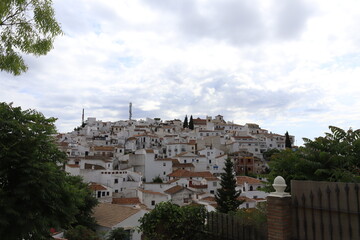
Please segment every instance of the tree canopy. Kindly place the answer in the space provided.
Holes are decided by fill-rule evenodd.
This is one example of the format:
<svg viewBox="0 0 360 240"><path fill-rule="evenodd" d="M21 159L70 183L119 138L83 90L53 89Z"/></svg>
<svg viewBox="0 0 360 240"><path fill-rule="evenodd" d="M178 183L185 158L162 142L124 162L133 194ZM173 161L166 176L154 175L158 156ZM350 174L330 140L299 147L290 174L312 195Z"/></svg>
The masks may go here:
<svg viewBox="0 0 360 240"><path fill-rule="evenodd" d="M189 122L189 129L194 130L194 124L193 117L191 114Z"/></svg>
<svg viewBox="0 0 360 240"><path fill-rule="evenodd" d="M186 114L183 124L183 128L188 128L188 118Z"/></svg>
<svg viewBox="0 0 360 240"><path fill-rule="evenodd" d="M232 212L236 211L239 206L241 203L241 201L237 199L239 196L241 192L240 191L236 191L236 180L233 171L234 171L233 166L233 164L230 158L227 158L226 162L225 163L224 173L221 173L221 183L220 181L221 188L217 190L217 192L215 196L216 201L218 205L217 207L217 211L224 213Z"/></svg>
<svg viewBox="0 0 360 240"><path fill-rule="evenodd" d="M121 227L117 228L116 228L112 230L111 230L107 238L107 240L129 240L130 236L130 233L123 228Z"/></svg>
<svg viewBox="0 0 360 240"><path fill-rule="evenodd" d="M45 55L52 49L54 38L62 33L60 25L56 20L54 11L52 7L52 0L0 0L0 71L6 71L15 75L18 75L27 70L27 67L21 54L21 53L32 54L36 56Z"/></svg>
<svg viewBox="0 0 360 240"><path fill-rule="evenodd" d="M161 202L150 212L145 214L140 220L140 229L143 233L145 237L144 239L170 240L183 240L202 239L201 230L204 227L206 215L206 210L204 206L194 205L185 206L181 207L170 202Z"/></svg>
<svg viewBox="0 0 360 240"><path fill-rule="evenodd" d="M292 146L289 134L288 133L287 131L285 134L285 148L292 148Z"/></svg>
<svg viewBox="0 0 360 240"><path fill-rule="evenodd" d="M21 239L49 239L50 228L67 228L82 221L91 223L91 209L95 203L86 184L81 183L81 179L69 176L60 168L66 157L55 144L52 134L56 133L54 123L56 118L46 118L40 113L34 110L23 110L19 107L13 107L12 104L0 103L0 221L0 233L1 239L9 239L14 240Z"/></svg>
<svg viewBox="0 0 360 240"><path fill-rule="evenodd" d="M325 133L325 137L318 137L313 140L304 138L304 146L295 151L288 149L273 155L269 164L271 169L269 177L270 184L276 176L280 175L286 180L289 191L290 185L290 180L306 180L323 181L346 182L360 182L360 130L353 131L351 128L347 131L334 126L330 126L331 133Z"/></svg>

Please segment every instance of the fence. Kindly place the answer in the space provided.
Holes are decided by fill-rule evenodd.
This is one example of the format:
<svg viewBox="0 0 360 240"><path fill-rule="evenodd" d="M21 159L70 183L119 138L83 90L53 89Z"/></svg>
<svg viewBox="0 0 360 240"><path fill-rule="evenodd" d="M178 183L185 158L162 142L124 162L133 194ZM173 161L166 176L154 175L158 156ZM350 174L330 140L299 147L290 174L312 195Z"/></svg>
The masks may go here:
<svg viewBox="0 0 360 240"><path fill-rule="evenodd" d="M227 240L260 240L267 239L267 228L266 224L260 226L253 223L246 222L246 221L238 216L214 212L207 213L206 225L204 231L206 234L208 240L216 240L220 239Z"/></svg>
<svg viewBox="0 0 360 240"><path fill-rule="evenodd" d="M293 211L292 212L292 233L293 239L300 240L341 240L345 239L350 240L360 239L360 215L359 192L359 185L354 183L337 183L325 182L303 181L297 181L293 180L291 183L291 199Z"/></svg>

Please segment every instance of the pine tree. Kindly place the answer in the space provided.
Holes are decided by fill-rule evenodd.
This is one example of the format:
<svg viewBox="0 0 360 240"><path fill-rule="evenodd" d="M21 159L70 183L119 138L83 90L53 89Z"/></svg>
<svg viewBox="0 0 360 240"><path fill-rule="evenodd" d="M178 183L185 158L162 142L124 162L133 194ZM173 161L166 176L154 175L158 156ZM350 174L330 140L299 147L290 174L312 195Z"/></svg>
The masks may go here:
<svg viewBox="0 0 360 240"><path fill-rule="evenodd" d="M189 121L189 129L194 130L194 124L192 114Z"/></svg>
<svg viewBox="0 0 360 240"><path fill-rule="evenodd" d="M188 128L188 119L186 114L183 124L183 128Z"/></svg>
<svg viewBox="0 0 360 240"><path fill-rule="evenodd" d="M221 184L220 182L221 187L217 192L215 196L216 201L218 206L217 207L217 211L221 212L222 213L226 213L234 211L236 211L239 206L242 202L241 201L237 199L242 191L236 191L236 180L233 171L233 163L232 163L230 158L228 158L225 163L224 173L221 174Z"/></svg>
<svg viewBox="0 0 360 240"><path fill-rule="evenodd" d="M292 148L291 143L291 142L288 132L286 132L285 137L285 148Z"/></svg>

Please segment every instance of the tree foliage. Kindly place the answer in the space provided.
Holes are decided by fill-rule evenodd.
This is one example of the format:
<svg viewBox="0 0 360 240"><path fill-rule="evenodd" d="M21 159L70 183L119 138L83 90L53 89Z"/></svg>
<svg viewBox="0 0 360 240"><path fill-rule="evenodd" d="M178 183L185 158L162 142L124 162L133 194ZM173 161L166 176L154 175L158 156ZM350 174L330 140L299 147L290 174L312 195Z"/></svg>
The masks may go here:
<svg viewBox="0 0 360 240"><path fill-rule="evenodd" d="M157 177L156 175L156 177L152 179L153 183L163 183L163 181L160 176L159 174Z"/></svg>
<svg viewBox="0 0 360 240"><path fill-rule="evenodd" d="M66 230L65 237L69 240L100 240L99 236L93 231L92 230L85 227L86 226L79 225L74 228L67 231Z"/></svg>
<svg viewBox="0 0 360 240"><path fill-rule="evenodd" d="M28 69L20 53L31 54L38 56L47 54L52 49L54 38L62 33L59 23L55 20L55 14L53 9L51 0L0 0L0 70L9 72L17 76Z"/></svg>
<svg viewBox="0 0 360 240"><path fill-rule="evenodd" d="M13 240L22 239L48 239L50 228L66 228L82 220L82 216L88 215L87 197L90 198L87 191L87 187L79 183L79 179L67 175L59 167L67 156L57 148L51 135L55 133L54 118L46 118L40 113L33 110L23 110L19 107L13 107L12 104L0 103L0 220L0 233L1 239L9 239Z"/></svg>
<svg viewBox="0 0 360 240"><path fill-rule="evenodd" d="M188 126L188 118L186 114L183 124L183 128L188 128L189 124Z"/></svg>
<svg viewBox="0 0 360 240"><path fill-rule="evenodd" d="M271 171L268 177L270 184L276 176L280 175L286 180L289 191L290 187L290 180L306 180L323 181L346 182L360 182L360 130L353 131L352 129L345 131L337 127L330 126L331 133L325 133L325 137L319 137L312 140L304 138L304 147L300 147L297 151L285 150L277 154L273 155L270 164Z"/></svg>
<svg viewBox="0 0 360 240"><path fill-rule="evenodd" d="M107 240L127 240L131 237L130 236L129 232L125 231L124 228L121 227L111 230L107 238Z"/></svg>
<svg viewBox="0 0 360 240"><path fill-rule="evenodd" d="M140 229L147 240L157 239L158 240L183 240L202 239L201 230L205 224L206 210L204 206L194 206L190 205L181 207L170 202L161 202L150 212L145 214L140 220Z"/></svg>
<svg viewBox="0 0 360 240"><path fill-rule="evenodd" d="M215 197L218 206L217 207L217 211L224 213L232 212L236 211L241 203L242 202L237 199L239 197L241 192L240 191L236 191L236 180L233 171L234 171L233 166L233 164L230 158L227 158L226 162L225 163L224 173L221 174L221 183L220 181L221 188L217 190Z"/></svg>
<svg viewBox="0 0 360 240"><path fill-rule="evenodd" d="M290 138L288 132L286 132L285 135L285 148L292 148L292 146Z"/></svg>
<svg viewBox="0 0 360 240"><path fill-rule="evenodd" d="M194 130L194 123L192 115L190 116L189 125L189 129Z"/></svg>

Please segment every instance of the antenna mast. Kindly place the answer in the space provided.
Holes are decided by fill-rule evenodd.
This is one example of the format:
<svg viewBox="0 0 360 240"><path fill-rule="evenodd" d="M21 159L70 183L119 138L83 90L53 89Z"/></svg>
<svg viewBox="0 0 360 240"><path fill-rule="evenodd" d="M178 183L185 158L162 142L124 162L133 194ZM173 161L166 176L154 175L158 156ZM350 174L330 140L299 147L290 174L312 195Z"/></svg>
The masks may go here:
<svg viewBox="0 0 360 240"><path fill-rule="evenodd" d="M129 121L131 121L132 115L132 102L130 102L129 105Z"/></svg>
<svg viewBox="0 0 360 240"><path fill-rule="evenodd" d="M84 123L84 109L83 107L82 114L82 126Z"/></svg>

